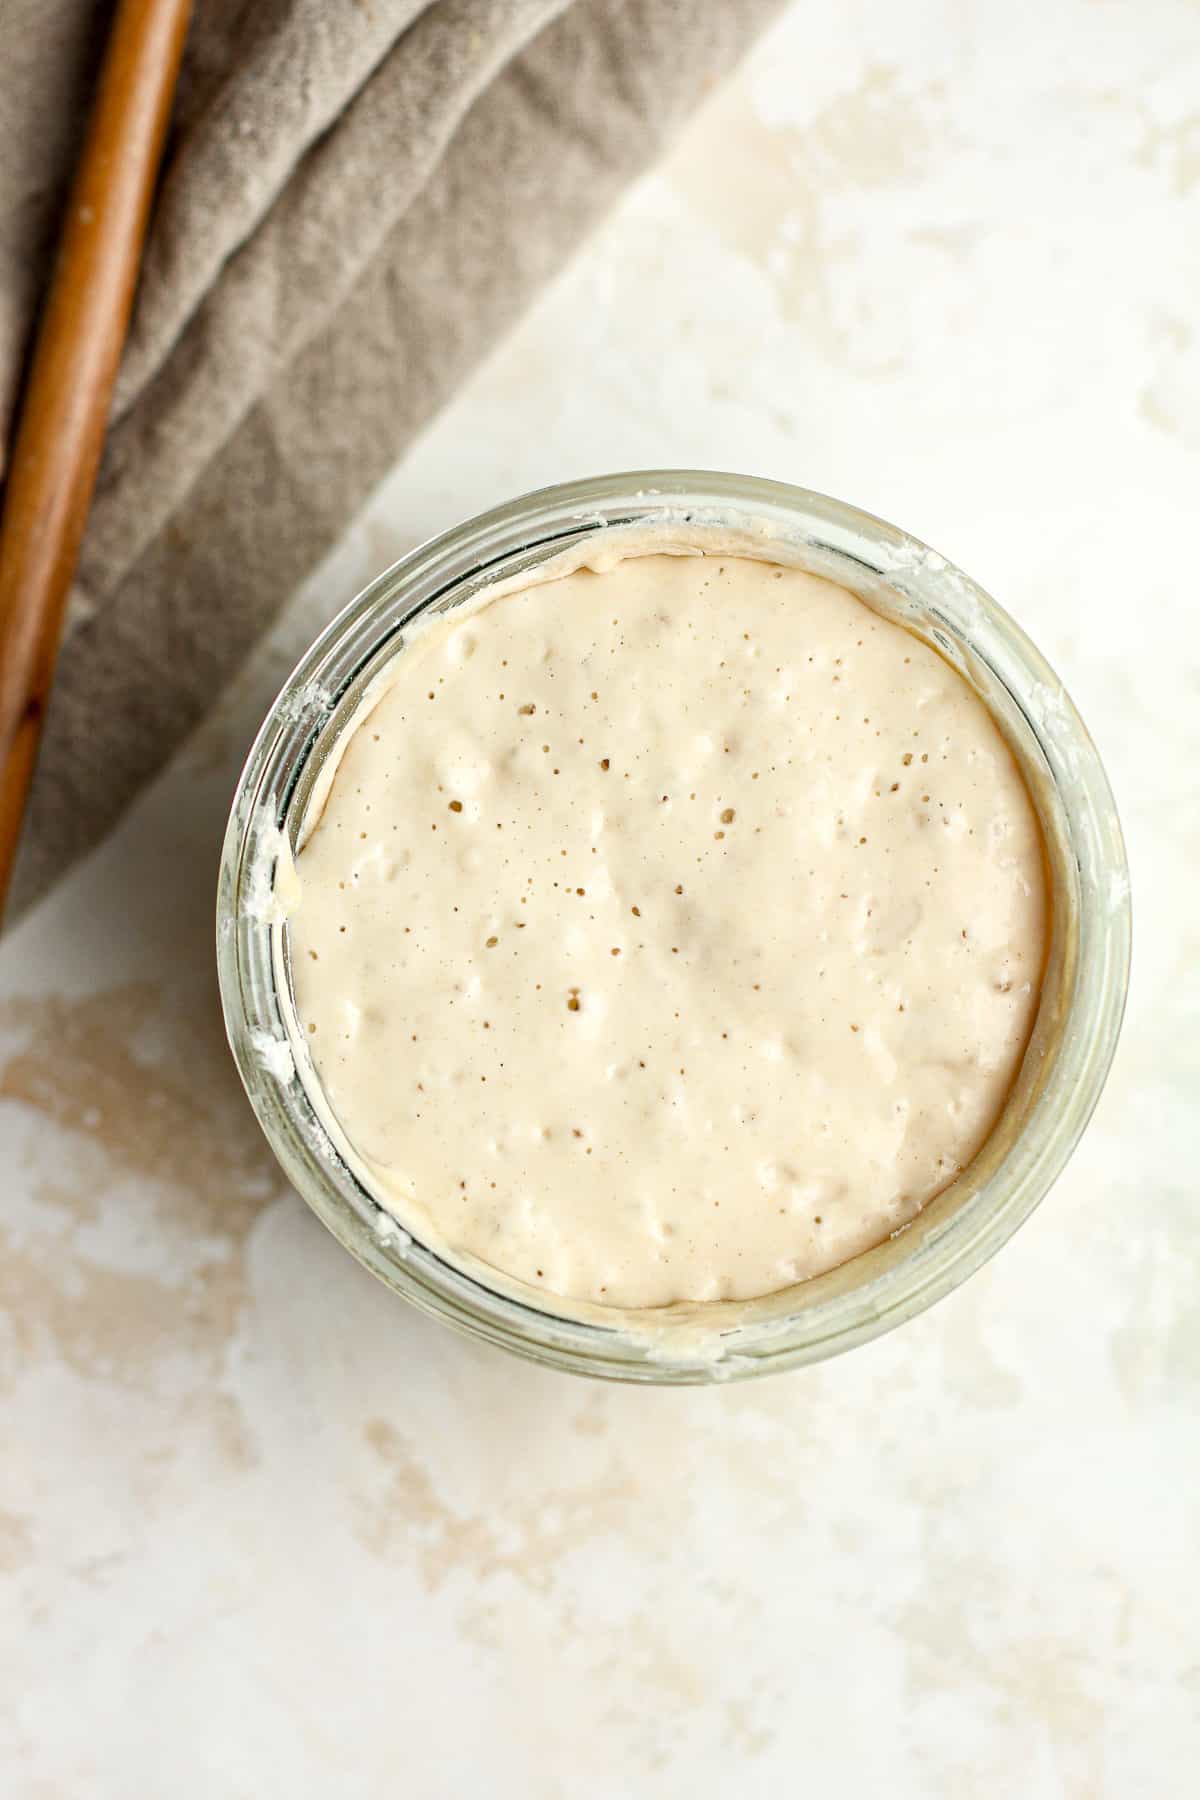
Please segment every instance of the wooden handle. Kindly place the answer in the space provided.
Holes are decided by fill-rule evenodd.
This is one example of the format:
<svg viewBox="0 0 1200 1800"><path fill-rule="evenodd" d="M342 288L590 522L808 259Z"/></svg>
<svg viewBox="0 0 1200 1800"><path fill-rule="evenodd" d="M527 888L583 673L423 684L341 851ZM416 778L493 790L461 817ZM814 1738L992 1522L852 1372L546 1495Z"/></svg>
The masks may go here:
<svg viewBox="0 0 1200 1800"><path fill-rule="evenodd" d="M116 14L32 362L11 464L0 536L0 913L7 893L61 635L62 621L98 467L111 396L128 324L145 233L190 11L190 0L122 0Z"/></svg>

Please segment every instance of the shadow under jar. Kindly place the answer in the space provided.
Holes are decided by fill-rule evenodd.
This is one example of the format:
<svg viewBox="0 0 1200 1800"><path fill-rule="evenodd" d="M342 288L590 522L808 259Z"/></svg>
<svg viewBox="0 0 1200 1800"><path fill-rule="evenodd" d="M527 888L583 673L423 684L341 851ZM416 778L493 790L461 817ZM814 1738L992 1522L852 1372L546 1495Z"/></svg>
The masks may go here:
<svg viewBox="0 0 1200 1800"><path fill-rule="evenodd" d="M550 1367L612 1379L684 1384L741 1378L826 1358L902 1323L951 1290L989 1258L1032 1211L1064 1166L1093 1111L1115 1051L1128 981L1130 910L1126 860L1111 792L1092 741L1057 677L1015 623L969 578L907 533L833 499L766 480L696 471L657 471L597 477L536 492L467 522L421 546L379 577L327 628L298 666L265 719L238 785L224 846L218 893L218 964L227 1032L245 1087L265 1134L291 1182L338 1239L392 1289L453 1326ZM404 648L416 619L451 612L487 589L586 546L650 533L758 542L760 555L834 581L938 651L983 699L1017 760L1040 820L1048 865L1051 928L1038 1014L1021 1069L997 1124L971 1163L902 1230L836 1269L757 1299L633 1311L555 1300L474 1259L424 1244L377 1201L325 1101L296 1020L289 960L286 892L314 790L372 683Z"/></svg>

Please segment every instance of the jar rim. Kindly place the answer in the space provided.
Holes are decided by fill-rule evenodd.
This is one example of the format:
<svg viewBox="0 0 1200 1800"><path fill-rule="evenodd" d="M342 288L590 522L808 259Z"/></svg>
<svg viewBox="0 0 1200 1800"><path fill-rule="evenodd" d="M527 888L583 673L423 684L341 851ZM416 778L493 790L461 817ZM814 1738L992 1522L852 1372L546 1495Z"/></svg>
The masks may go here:
<svg viewBox="0 0 1200 1800"><path fill-rule="evenodd" d="M1128 869L1113 797L1096 748L1056 673L1003 608L956 566L898 527L828 496L758 477L690 470L656 470L598 476L537 490L462 522L406 554L351 600L301 658L266 715L237 784L222 853L217 902L217 962L227 1036L258 1121L291 1183L345 1247L393 1289L453 1326L550 1366L619 1379L673 1383L734 1379L817 1360L887 1331L948 1293L992 1255L1035 1208L1064 1166L1095 1107L1115 1052L1128 984L1131 926ZM960 1177L886 1244L764 1301L671 1309L640 1328L624 1313L617 1322L600 1307L553 1313L553 1296L522 1298L498 1272L453 1260L415 1239L374 1199L329 1131L290 1032L284 925L274 898L276 877L289 860L320 765L381 665L402 652L406 631L419 615L453 608L501 579L523 574L598 533L672 529L691 533L735 529L769 541L771 556L832 578L927 640L980 690L1039 786L1034 799L1055 845L1056 1015L1043 991L1037 1068L1023 1067L1024 1107L1005 1143L989 1141Z"/></svg>

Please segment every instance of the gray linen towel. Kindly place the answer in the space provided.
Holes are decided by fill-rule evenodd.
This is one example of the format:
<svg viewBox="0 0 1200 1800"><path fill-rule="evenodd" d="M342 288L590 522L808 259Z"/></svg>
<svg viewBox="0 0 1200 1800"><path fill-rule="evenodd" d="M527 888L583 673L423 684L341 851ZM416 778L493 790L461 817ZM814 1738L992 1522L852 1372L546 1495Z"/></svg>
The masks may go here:
<svg viewBox="0 0 1200 1800"><path fill-rule="evenodd" d="M11 907L20 911L97 841L198 720L283 601L422 424L777 9L778 0L198 0L163 179L29 812ZM5 0L0 85L0 439L2 443L108 16L90 0Z"/></svg>

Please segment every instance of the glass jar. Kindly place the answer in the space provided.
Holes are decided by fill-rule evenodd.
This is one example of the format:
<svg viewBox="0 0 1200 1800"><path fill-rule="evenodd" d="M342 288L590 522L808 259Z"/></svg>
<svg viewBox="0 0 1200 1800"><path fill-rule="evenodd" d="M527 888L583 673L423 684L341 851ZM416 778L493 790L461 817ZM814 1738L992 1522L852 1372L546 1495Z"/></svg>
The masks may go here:
<svg viewBox="0 0 1200 1800"><path fill-rule="evenodd" d="M343 1245L396 1292L454 1326L550 1367L622 1380L686 1384L745 1377L825 1358L886 1331L924 1309L980 1267L1028 1216L1061 1171L1093 1111L1115 1051L1128 981L1130 906L1125 852L1112 796L1093 742L1055 674L1014 622L967 576L903 531L835 500L768 480L690 470L602 476L535 492L458 526L404 557L351 602L304 656L268 714L240 778L224 845L218 896L218 961L226 1030L252 1106L289 1180ZM1040 1007L1029 1049L1004 1113L979 1155L918 1217L883 1244L828 1273L758 1300L635 1313L579 1305L556 1314L553 1295L536 1294L475 1261L450 1258L414 1239L371 1197L339 1137L294 1024L285 910L279 903L315 782L368 685L404 646L406 632L419 614L447 612L495 582L518 576L602 533L643 533L649 528L754 538L770 559L829 577L936 648L984 698L1019 760L1042 821L1053 897L1051 939Z"/></svg>

